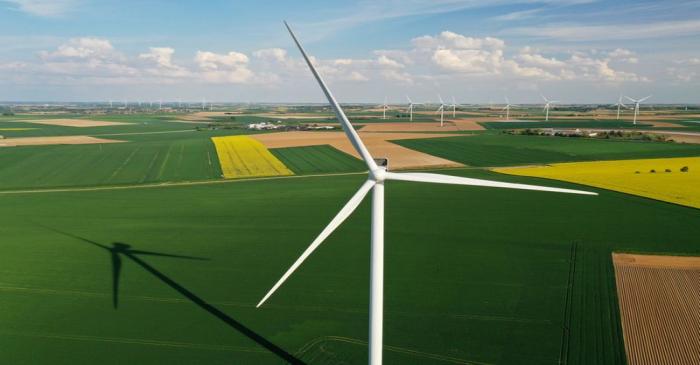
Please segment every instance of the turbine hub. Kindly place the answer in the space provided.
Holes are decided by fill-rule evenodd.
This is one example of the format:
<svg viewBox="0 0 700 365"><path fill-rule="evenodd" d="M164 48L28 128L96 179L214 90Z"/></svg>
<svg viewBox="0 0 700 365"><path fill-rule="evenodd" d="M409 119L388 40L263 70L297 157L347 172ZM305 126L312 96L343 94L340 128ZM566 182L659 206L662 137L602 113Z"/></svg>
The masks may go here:
<svg viewBox="0 0 700 365"><path fill-rule="evenodd" d="M386 169L383 167L379 167L375 169L370 171L370 179L371 179L378 183L383 182L386 178Z"/></svg>

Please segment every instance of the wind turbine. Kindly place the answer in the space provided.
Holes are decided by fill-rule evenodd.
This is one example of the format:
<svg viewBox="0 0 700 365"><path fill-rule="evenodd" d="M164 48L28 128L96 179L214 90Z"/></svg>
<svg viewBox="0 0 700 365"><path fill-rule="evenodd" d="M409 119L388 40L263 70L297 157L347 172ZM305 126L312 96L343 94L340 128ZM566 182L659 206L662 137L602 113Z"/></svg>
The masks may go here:
<svg viewBox="0 0 700 365"><path fill-rule="evenodd" d="M453 95L452 97L451 97L452 101L452 104L448 106L451 106L452 108L453 114L453 118L456 118L456 105L457 107L456 101Z"/></svg>
<svg viewBox="0 0 700 365"><path fill-rule="evenodd" d="M546 96L541 95L541 96L545 102L544 109L543 109L546 113L546 121L548 121L548 116L551 105L552 104L559 102L555 100L550 100L545 97Z"/></svg>
<svg viewBox="0 0 700 365"><path fill-rule="evenodd" d="M617 113L616 120L619 120L620 118L621 107L623 108L627 108L627 107L622 101L622 95L620 95L617 103L612 106L617 106Z"/></svg>
<svg viewBox="0 0 700 365"><path fill-rule="evenodd" d="M633 99L628 96L624 96L626 98L635 104L634 111L633 124L636 125L637 119L639 112L640 103L650 98L652 96L650 95L648 96L637 100Z"/></svg>
<svg viewBox="0 0 700 365"><path fill-rule="evenodd" d="M385 95L384 103L382 104L383 112L383 118L381 119L386 119L386 112L389 107L387 103L387 98Z"/></svg>
<svg viewBox="0 0 700 365"><path fill-rule="evenodd" d="M260 308L268 299L335 229L343 223L360 204L367 194L372 190L371 252L369 334L369 364L374 365L382 365L383 327L384 259L384 182L390 180L492 187L596 195L596 193L574 190L494 181L428 173L395 173L387 171L385 167L378 166L353 127L342 109L315 68L288 24L284 22L287 29L333 109L346 135L369 169L367 180L344 206L311 244L273 286L256 306Z"/></svg>
<svg viewBox="0 0 700 365"><path fill-rule="evenodd" d="M509 114L510 108L514 105L510 104L508 97L504 97L505 99L506 105L500 110L505 110L506 112L506 120L509 120Z"/></svg>
<svg viewBox="0 0 700 365"><path fill-rule="evenodd" d="M206 99L204 96L202 99L202 111L204 111L206 107Z"/></svg>
<svg viewBox="0 0 700 365"><path fill-rule="evenodd" d="M437 114L439 111L440 115L440 126L443 127L444 123L444 109L446 105L440 95L438 95L439 97L440 103L439 107L436 112Z"/></svg>
<svg viewBox="0 0 700 365"><path fill-rule="evenodd" d="M408 104L408 108L410 119L411 122L413 119L412 115L414 108L415 105L422 105L422 103L413 103L410 97L406 96L407 99L409 103Z"/></svg>

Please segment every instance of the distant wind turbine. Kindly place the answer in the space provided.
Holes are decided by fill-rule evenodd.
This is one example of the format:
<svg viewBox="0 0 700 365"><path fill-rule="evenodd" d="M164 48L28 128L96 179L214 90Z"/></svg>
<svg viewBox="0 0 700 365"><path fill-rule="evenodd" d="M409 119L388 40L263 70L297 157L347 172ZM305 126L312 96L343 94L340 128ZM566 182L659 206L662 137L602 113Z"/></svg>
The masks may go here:
<svg viewBox="0 0 700 365"><path fill-rule="evenodd" d="M440 126L443 127L444 123L444 110L445 106L449 106L447 104L446 105L440 95L438 95L439 97L440 104L438 109L437 109L436 113L440 112Z"/></svg>
<svg viewBox="0 0 700 365"><path fill-rule="evenodd" d="M626 98L635 104L634 108L634 112L633 123L635 126L637 122L637 118L639 113L640 103L650 98L652 96L650 95L648 96L637 100L633 99L628 96L624 96Z"/></svg>
<svg viewBox="0 0 700 365"><path fill-rule="evenodd" d="M453 114L453 118L456 118L456 105L457 107L456 101L454 97L454 96L451 97L452 101L452 104L448 105L452 107Z"/></svg>
<svg viewBox="0 0 700 365"><path fill-rule="evenodd" d="M546 119L544 120L548 121L549 110L550 110L552 104L560 102L555 100L550 100L545 97L546 96L541 95L541 96L545 102L543 111L544 110L546 114Z"/></svg>
<svg viewBox="0 0 700 365"><path fill-rule="evenodd" d="M422 105L422 103L413 103L410 97L406 96L406 97L408 101L408 109L410 120L411 121L413 121L413 114L414 106L417 105Z"/></svg>
<svg viewBox="0 0 700 365"><path fill-rule="evenodd" d="M369 169L368 178L365 182L311 244L263 297L256 307L263 305L270 297L334 230L344 222L360 204L368 193L372 190L370 281L369 342L369 364L374 365L382 365L383 331L384 256L384 185L387 180L491 187L595 195L596 193L574 190L494 181L428 173L391 173L384 167L378 166L345 114L342 108L333 96L289 26L285 23L286 27L333 109L347 137L354 148L362 158Z"/></svg>
<svg viewBox="0 0 700 365"><path fill-rule="evenodd" d="M617 106L617 113L616 120L619 120L620 118L621 108L625 108L626 110L627 106L622 102L622 95L620 95L617 103L612 106Z"/></svg>
<svg viewBox="0 0 700 365"><path fill-rule="evenodd" d="M506 120L509 120L509 112L511 107L514 105L510 104L508 97L504 97L505 99L506 105L500 110L505 110L506 114Z"/></svg>
<svg viewBox="0 0 700 365"><path fill-rule="evenodd" d="M385 95L384 102L382 105L383 113L383 118L381 119L386 119L386 112L389 107L387 103L387 98Z"/></svg>

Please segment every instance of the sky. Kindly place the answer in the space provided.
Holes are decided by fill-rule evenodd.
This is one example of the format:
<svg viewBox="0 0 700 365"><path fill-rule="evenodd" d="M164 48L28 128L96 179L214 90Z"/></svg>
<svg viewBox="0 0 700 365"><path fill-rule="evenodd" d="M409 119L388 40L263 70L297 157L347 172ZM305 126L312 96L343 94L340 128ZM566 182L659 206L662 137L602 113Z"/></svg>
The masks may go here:
<svg viewBox="0 0 700 365"><path fill-rule="evenodd" d="M637 97L653 95L649 102L700 104L700 1L508 0L444 0L276 1L222 0L194 1L140 0L0 0L0 101L197 101L203 98L215 102L324 102L323 96L281 21L288 20L340 102L405 103L408 95L415 102L437 102L439 97L461 103L503 103L506 96L513 103L539 103L542 95L567 103L615 103L621 94Z"/></svg>

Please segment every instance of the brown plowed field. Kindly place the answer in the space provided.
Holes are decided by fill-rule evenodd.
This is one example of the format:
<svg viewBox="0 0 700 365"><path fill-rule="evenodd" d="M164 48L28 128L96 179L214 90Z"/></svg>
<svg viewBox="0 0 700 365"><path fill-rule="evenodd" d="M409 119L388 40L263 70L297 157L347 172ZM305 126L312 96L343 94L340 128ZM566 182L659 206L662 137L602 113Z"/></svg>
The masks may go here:
<svg viewBox="0 0 700 365"><path fill-rule="evenodd" d="M647 364L700 365L700 257L687 257L625 254L613 253L613 258L627 360L630 365Z"/></svg>
<svg viewBox="0 0 700 365"><path fill-rule="evenodd" d="M404 133L380 133L372 132L368 133L360 132L363 142L374 157L388 157L390 169L400 169L434 167L458 167L463 165L459 163L409 149L390 142L390 140L446 137L455 135L450 134ZM360 158L343 132L308 132L294 131L292 132L282 132L251 135L251 137L259 140L268 148L297 147L319 145L330 145L344 152Z"/></svg>
<svg viewBox="0 0 700 365"><path fill-rule="evenodd" d="M444 121L444 126L441 127L439 122L413 122L391 123L369 123L364 125L362 129L363 132L445 132L468 131L484 130L484 127L473 120L461 119L453 119Z"/></svg>
<svg viewBox="0 0 700 365"><path fill-rule="evenodd" d="M105 139L87 136L54 136L50 137L30 137L14 138L0 139L0 147L28 146L51 145L61 145L90 144L115 143L125 142L119 140Z"/></svg>

